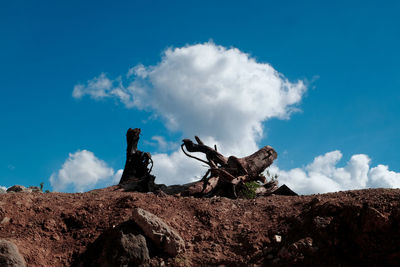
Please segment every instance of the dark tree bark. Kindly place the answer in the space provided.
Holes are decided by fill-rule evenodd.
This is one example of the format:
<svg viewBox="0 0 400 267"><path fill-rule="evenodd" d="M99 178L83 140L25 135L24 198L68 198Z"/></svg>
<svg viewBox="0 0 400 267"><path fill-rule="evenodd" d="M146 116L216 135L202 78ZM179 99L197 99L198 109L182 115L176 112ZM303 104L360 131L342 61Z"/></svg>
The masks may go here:
<svg viewBox="0 0 400 267"><path fill-rule="evenodd" d="M126 191L134 191L147 192L155 190L154 176L150 174L153 164L150 153L148 152L143 152L137 149L138 144L140 136L141 130L138 128L133 129L129 128L126 135L127 145L126 157L126 161L123 173L120 180L119 185L123 187ZM150 163L151 165L149 169Z"/></svg>

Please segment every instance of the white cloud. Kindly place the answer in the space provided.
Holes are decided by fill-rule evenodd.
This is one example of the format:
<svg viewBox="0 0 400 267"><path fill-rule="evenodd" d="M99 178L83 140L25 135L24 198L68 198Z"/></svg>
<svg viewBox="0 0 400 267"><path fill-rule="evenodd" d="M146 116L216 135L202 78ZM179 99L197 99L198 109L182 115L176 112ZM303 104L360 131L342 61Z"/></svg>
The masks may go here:
<svg viewBox="0 0 400 267"><path fill-rule="evenodd" d="M313 162L302 168L297 168L287 171L279 169L275 164L270 167L270 172L279 175L278 181L282 184L286 184L294 191L301 194L310 194L332 192L343 190L359 189L381 187L400 188L400 173L393 172L388 170L388 166L380 165L370 169L370 158L364 154L353 155L344 167L338 167L336 166L342 157L342 153L336 150L315 158Z"/></svg>
<svg viewBox="0 0 400 267"><path fill-rule="evenodd" d="M120 180L123 173L123 169L119 169L113 176L111 183L113 185L118 184Z"/></svg>
<svg viewBox="0 0 400 267"><path fill-rule="evenodd" d="M76 98L80 98L86 94L87 94L96 99L97 99L109 96L112 88L113 87L113 83L110 79L109 80L103 72L99 76L91 80L89 80L87 86L86 86L79 84L74 87L73 93L73 97Z"/></svg>
<svg viewBox="0 0 400 267"><path fill-rule="evenodd" d="M378 165L378 166L371 169L369 173L369 177L370 179L369 183L371 187L383 187L396 188L400 188L400 173L397 173L393 171L389 171L388 166L384 165Z"/></svg>
<svg viewBox="0 0 400 267"><path fill-rule="evenodd" d="M51 175L50 180L51 185L54 191L66 191L81 192L89 190L97 186L101 185L105 186L118 183L120 177L122 173L122 170L118 170L115 174L113 169L107 166L105 162L99 159L91 152L86 150L82 150L74 153L70 153L68 158L64 163L59 171Z"/></svg>
<svg viewBox="0 0 400 267"><path fill-rule="evenodd" d="M170 142L166 140L163 136L154 136L150 139L156 142L150 142L145 140L146 143L151 145L157 147L158 151L166 151L170 150L175 149L178 147L178 143L174 142Z"/></svg>
<svg viewBox="0 0 400 267"><path fill-rule="evenodd" d="M154 170L153 172L156 177L156 182L162 184L169 184L167 185L186 183L198 180L205 174L207 168L203 166L197 161L190 159L183 154L179 149L171 154L161 153L153 155L154 166Z"/></svg>
<svg viewBox="0 0 400 267"><path fill-rule="evenodd" d="M161 62L154 66L148 66L138 65L127 72L127 85L123 85L121 76L111 82L103 73L98 77L88 81L87 85L78 85L74 87L73 97L78 98L87 95L95 99L113 97L119 100L128 108L148 109L162 117L170 131L181 131L185 137L192 137L198 135L205 140L215 140L209 145L217 144L221 152L227 155L232 154L239 156L244 156L253 152L258 149L257 142L263 135L263 122L271 118L287 119L295 109L293 105L299 103L306 89L303 81L290 82L270 65L266 63L260 63L250 56L235 48L227 48L209 43L186 46L181 48L167 49L163 54ZM189 176L201 175L198 162L192 163L194 169L189 170L187 164L182 164L183 154L178 150L169 155L165 154L154 155L155 163L154 170L158 178L168 184L187 182Z"/></svg>

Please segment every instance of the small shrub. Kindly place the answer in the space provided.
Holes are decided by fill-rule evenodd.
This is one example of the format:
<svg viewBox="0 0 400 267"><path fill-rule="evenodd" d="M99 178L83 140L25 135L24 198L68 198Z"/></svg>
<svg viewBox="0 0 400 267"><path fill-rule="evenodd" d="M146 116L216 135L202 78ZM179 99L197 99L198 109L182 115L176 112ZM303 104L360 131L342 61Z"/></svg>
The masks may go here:
<svg viewBox="0 0 400 267"><path fill-rule="evenodd" d="M256 198L256 191L261 185L255 181L249 181L251 182L244 183L240 188L237 193L239 197L248 199L252 199Z"/></svg>

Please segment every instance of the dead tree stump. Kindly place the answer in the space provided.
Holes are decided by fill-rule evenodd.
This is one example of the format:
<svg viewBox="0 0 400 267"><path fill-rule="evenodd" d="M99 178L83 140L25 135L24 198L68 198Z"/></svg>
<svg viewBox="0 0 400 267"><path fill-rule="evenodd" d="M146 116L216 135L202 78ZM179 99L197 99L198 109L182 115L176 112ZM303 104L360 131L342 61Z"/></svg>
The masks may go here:
<svg viewBox="0 0 400 267"><path fill-rule="evenodd" d="M148 192L154 191L155 187L155 176L150 174L153 166L153 162L151 156L149 152L143 152L137 149L138 144L140 136L141 130L138 128L133 129L129 128L126 135L127 146L126 157L126 161L123 173L120 180L119 185L127 191L131 191Z"/></svg>

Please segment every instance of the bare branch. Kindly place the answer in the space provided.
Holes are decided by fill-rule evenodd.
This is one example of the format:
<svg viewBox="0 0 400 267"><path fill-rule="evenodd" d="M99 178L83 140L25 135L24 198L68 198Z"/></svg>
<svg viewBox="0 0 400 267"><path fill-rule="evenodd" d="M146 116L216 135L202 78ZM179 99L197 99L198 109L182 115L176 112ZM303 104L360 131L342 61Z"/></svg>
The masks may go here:
<svg viewBox="0 0 400 267"><path fill-rule="evenodd" d="M181 146L181 149L185 155L191 158L195 159L208 165L211 166L211 165L210 163L205 161L201 159L196 157L189 154L183 149L184 145L183 143Z"/></svg>

